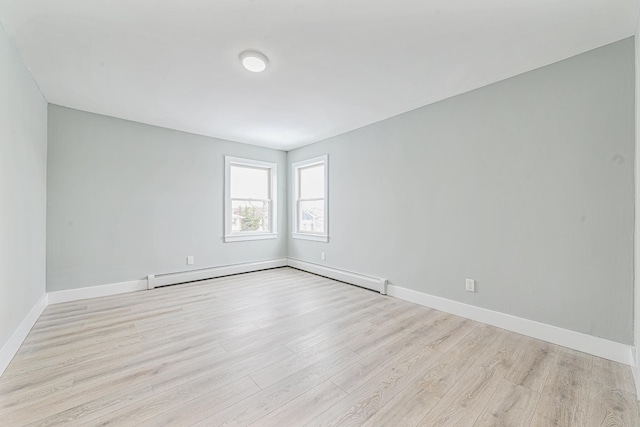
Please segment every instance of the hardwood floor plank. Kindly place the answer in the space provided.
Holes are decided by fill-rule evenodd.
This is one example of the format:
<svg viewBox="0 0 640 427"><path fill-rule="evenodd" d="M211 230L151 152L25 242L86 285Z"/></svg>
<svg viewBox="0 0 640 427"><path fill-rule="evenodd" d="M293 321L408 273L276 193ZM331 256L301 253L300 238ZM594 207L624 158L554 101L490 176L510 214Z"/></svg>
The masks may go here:
<svg viewBox="0 0 640 427"><path fill-rule="evenodd" d="M517 355L518 344L516 335L503 331L496 341L491 344L462 376L457 381L465 387L452 387L442 397L436 406L426 414L419 424L426 426L461 425L473 425L502 383L505 376L509 371Z"/></svg>
<svg viewBox="0 0 640 427"><path fill-rule="evenodd" d="M457 385L461 382L466 372L498 336L498 332L492 327L485 325L483 325L468 333L455 349L456 350L441 355L438 359L426 373L416 381L416 385L437 397L441 398Z"/></svg>
<svg viewBox="0 0 640 427"><path fill-rule="evenodd" d="M133 401L140 399L140 395L150 392L150 386L139 388L122 388L116 393L111 393L103 397L85 402L74 407L61 411L32 423L27 424L28 427L38 427L62 425L87 425L94 419L103 414L108 413L126 405Z"/></svg>
<svg viewBox="0 0 640 427"><path fill-rule="evenodd" d="M560 350L558 346L537 340L533 339L528 339L523 341L523 346L519 353L519 358L505 378L511 382L522 386L537 392L541 392L548 376L556 361L557 355Z"/></svg>
<svg viewBox="0 0 640 427"><path fill-rule="evenodd" d="M417 425L421 420L438 402L439 398L431 394L424 389L416 385L411 385L399 393L388 403L367 420L363 425L367 427L389 426L400 427L412 427Z"/></svg>
<svg viewBox="0 0 640 427"><path fill-rule="evenodd" d="M344 399L310 422L308 426L327 426L360 425L372 417L423 373L436 358L434 357L435 351L425 347L419 347L400 358L397 362L350 393L348 399Z"/></svg>
<svg viewBox="0 0 640 427"><path fill-rule="evenodd" d="M377 331L378 327L372 323L373 317L366 317L367 320L353 320L350 325L332 324L328 324L309 333L305 333L290 341L283 344L297 354L306 353L310 351L320 351L338 345L344 346L356 339L368 337Z"/></svg>
<svg viewBox="0 0 640 427"><path fill-rule="evenodd" d="M589 406L593 404L591 400L593 379L591 374L592 356L582 354L566 349L561 349L555 365L550 371L532 421L532 425L536 426L551 425L565 426L574 425L595 425L592 419L588 417Z"/></svg>
<svg viewBox="0 0 640 427"><path fill-rule="evenodd" d="M333 405L346 397L348 394L328 380L315 387L274 411L256 421L250 426L259 427L303 426Z"/></svg>
<svg viewBox="0 0 640 427"><path fill-rule="evenodd" d="M640 412L636 395L617 388L602 388L600 384L594 381L592 387L590 399L591 403L588 408L585 419L593 421L593 425L605 427L614 426L622 426L627 427L636 426L640 426Z"/></svg>
<svg viewBox="0 0 640 427"><path fill-rule="evenodd" d="M334 346L318 351L310 351L303 353L298 353L267 366L251 374L250 377L262 390L320 361L333 354L345 350L339 346Z"/></svg>
<svg viewBox="0 0 640 427"><path fill-rule="evenodd" d="M2 414L10 411L14 411L29 405L33 405L38 402L48 398L53 395L57 395L66 390L69 390L73 385L73 380L69 379L58 383L49 383L42 386L38 386L28 387L27 391L22 389L12 394L8 393L5 393L0 396L0 421L2 418Z"/></svg>
<svg viewBox="0 0 640 427"><path fill-rule="evenodd" d="M260 369L266 364L274 363L292 355L291 351L282 345L267 349L262 349L247 353L243 352L228 352L211 359L207 363L199 364L187 363L158 375L152 379L153 388L154 392L159 392L205 377L212 381L220 383L230 382L237 378L246 376Z"/></svg>
<svg viewBox="0 0 640 427"><path fill-rule="evenodd" d="M428 343L432 342L429 336L439 336L441 331L434 328L428 322L425 324L416 324L414 328L405 329L401 332L395 332L395 338L391 341L385 341L383 345L379 345L375 350L363 356L361 361L355 366L349 369L343 371L331 378L332 383L333 382L344 390L350 393L366 382L380 374L394 365L398 359L404 356L411 351L425 346L429 348ZM434 353L434 357L440 357L439 353Z"/></svg>
<svg viewBox="0 0 640 427"><path fill-rule="evenodd" d="M517 384L512 383L507 380L503 380L473 425L478 427L491 426L500 426L529 427L538 402L540 398L540 393L536 392Z"/></svg>
<svg viewBox="0 0 640 427"><path fill-rule="evenodd" d="M223 425L227 426L240 425L248 425L267 415L311 389L324 382L334 374L357 362L360 356L346 349L343 349L300 371L238 403L205 419L193 426L200 426Z"/></svg>
<svg viewBox="0 0 640 427"><path fill-rule="evenodd" d="M423 318L420 314L429 313L422 310L404 310L395 317L396 322L380 322L376 332L365 340L354 340L346 346L356 353L363 357L373 353L391 343L397 342L400 336L405 334L407 330L412 330L423 325Z"/></svg>
<svg viewBox="0 0 640 427"><path fill-rule="evenodd" d="M449 323L444 327L440 328L436 328L427 335L420 338L421 341L425 343L426 346L439 352L444 353L456 347L456 345L464 339L464 337L476 328L477 324L467 319L458 318L458 321Z"/></svg>
<svg viewBox="0 0 640 427"><path fill-rule="evenodd" d="M631 367L622 365L612 361L597 357L593 357L592 361L593 367L592 372L596 381L608 388L618 388L630 394L635 394L636 390L631 371Z"/></svg>
<svg viewBox="0 0 640 427"><path fill-rule="evenodd" d="M149 380L155 371L154 367L148 367L141 371L128 372L122 375L117 375L84 385L80 387L72 386L68 392L54 394L45 400L32 405L25 406L17 410L2 414L3 421L10 425L53 425L68 422L74 422L78 419L88 417L96 412L106 408L115 409L146 393L153 393Z"/></svg>
<svg viewBox="0 0 640 427"><path fill-rule="evenodd" d="M151 426L190 425L201 420L207 414L221 410L256 393L259 389L252 380L247 377L243 377L230 383L222 385L206 381L198 381L195 385L190 383L185 386L175 388L128 406L99 419L95 420L97 426Z"/></svg>

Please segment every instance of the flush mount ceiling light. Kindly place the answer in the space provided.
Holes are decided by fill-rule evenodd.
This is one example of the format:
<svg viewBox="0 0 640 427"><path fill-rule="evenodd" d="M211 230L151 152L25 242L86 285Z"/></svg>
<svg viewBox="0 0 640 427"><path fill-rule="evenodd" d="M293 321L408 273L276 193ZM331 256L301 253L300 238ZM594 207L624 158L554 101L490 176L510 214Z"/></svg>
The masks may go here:
<svg viewBox="0 0 640 427"><path fill-rule="evenodd" d="M245 51L240 54L240 59L244 68L250 71L255 72L261 72L265 70L269 64L268 58L263 54L259 52L255 51Z"/></svg>

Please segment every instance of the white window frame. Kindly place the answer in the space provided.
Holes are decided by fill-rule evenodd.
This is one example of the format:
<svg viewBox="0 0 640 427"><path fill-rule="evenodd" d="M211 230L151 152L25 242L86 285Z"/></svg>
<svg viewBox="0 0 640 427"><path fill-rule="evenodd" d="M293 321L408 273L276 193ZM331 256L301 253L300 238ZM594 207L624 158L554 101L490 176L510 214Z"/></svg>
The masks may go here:
<svg viewBox="0 0 640 427"><path fill-rule="evenodd" d="M225 231L224 242L230 242L270 239L277 238L277 163L227 156L225 156L225 192L224 209ZM259 169L267 169L270 171L269 176L269 198L261 201L268 201L270 212L270 231L266 232L261 231L257 232L246 231L242 232L232 232L232 209L231 186L231 166L253 167Z"/></svg>
<svg viewBox="0 0 640 427"><path fill-rule="evenodd" d="M292 238L324 242L329 242L329 201L328 154L293 163L292 168L293 193L292 194ZM317 165L321 163L324 167L324 233L300 232L298 228L299 210L300 201L308 201L300 199L300 170L309 167Z"/></svg>

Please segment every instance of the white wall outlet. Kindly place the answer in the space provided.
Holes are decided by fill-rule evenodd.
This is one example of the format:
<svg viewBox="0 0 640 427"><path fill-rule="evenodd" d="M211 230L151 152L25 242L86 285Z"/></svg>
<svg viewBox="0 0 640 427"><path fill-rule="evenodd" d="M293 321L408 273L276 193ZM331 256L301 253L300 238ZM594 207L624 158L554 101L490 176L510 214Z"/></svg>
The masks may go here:
<svg viewBox="0 0 640 427"><path fill-rule="evenodd" d="M471 279L466 279L466 291L471 292L475 292L475 280Z"/></svg>
<svg viewBox="0 0 640 427"><path fill-rule="evenodd" d="M326 254L325 252L321 252L321 260L325 261L326 259Z"/></svg>
<svg viewBox="0 0 640 427"><path fill-rule="evenodd" d="M193 265L194 263L194 256L187 256L187 265Z"/></svg>

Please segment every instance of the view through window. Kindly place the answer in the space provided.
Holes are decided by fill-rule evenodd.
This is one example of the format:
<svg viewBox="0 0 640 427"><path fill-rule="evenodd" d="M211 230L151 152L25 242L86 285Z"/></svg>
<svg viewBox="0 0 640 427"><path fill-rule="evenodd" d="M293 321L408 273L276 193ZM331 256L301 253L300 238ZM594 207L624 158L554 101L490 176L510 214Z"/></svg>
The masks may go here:
<svg viewBox="0 0 640 427"><path fill-rule="evenodd" d="M307 238L306 235L314 240L324 240L327 235L327 162L326 155L318 158L312 159L305 161L294 163L293 168L293 172L295 180L295 218L294 237L303 238ZM314 234L317 238L313 238Z"/></svg>
<svg viewBox="0 0 640 427"><path fill-rule="evenodd" d="M262 162L245 159L227 158L227 202L225 210L227 227L226 234L227 241L234 240L233 236L241 236L262 235L275 233L275 226L274 221L275 215L274 186L276 165L272 163Z"/></svg>

